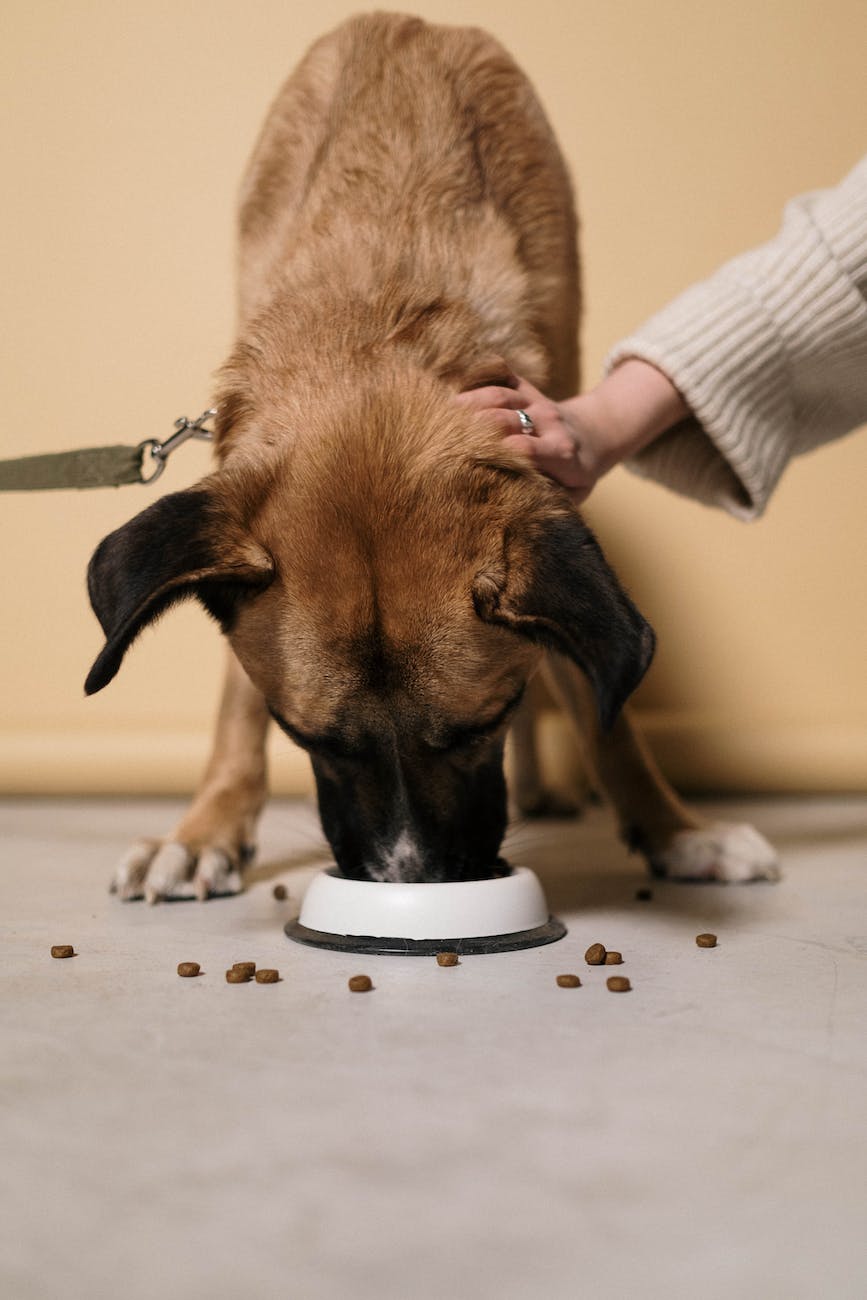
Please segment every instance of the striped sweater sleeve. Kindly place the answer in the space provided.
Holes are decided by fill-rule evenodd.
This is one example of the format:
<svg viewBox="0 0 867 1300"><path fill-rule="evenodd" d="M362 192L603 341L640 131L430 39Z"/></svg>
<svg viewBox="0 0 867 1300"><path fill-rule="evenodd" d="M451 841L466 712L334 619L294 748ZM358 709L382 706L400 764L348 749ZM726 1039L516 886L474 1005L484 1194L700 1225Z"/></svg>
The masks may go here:
<svg viewBox="0 0 867 1300"><path fill-rule="evenodd" d="M694 416L658 438L628 463L628 467L694 499L723 508L744 520L760 517L790 458L867 423L867 156L838 187L801 196L788 203L779 235L766 244L731 260L707 280L691 287L614 348L605 361L606 372L628 357L644 359L665 373L682 395Z"/></svg>

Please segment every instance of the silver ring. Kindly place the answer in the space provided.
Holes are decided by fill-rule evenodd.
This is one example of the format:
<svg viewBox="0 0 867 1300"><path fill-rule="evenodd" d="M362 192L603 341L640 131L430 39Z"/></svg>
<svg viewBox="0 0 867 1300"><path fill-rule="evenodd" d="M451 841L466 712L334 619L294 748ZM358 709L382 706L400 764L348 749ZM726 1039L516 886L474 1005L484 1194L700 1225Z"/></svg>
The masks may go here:
<svg viewBox="0 0 867 1300"><path fill-rule="evenodd" d="M531 435L536 432L535 424L526 411L519 408L516 412L520 422L523 434Z"/></svg>

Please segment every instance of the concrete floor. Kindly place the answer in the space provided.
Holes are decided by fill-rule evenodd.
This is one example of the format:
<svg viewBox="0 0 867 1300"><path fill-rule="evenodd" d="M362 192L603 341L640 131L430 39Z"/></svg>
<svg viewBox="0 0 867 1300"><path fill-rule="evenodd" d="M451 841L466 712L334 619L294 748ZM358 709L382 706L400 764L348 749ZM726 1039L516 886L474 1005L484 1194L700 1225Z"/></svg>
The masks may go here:
<svg viewBox="0 0 867 1300"><path fill-rule="evenodd" d="M353 958L291 945L281 932L325 852L311 807L286 802L270 807L263 822L260 862L245 896L201 904L121 904L104 890L115 860L131 838L168 829L178 810L171 802L5 802L2 815L2 1168L7 1196L0 1223L3 1300L126 1298L361 1300L724 1297L728 1300L862 1299L867 1287L867 798L705 804L715 816L752 820L781 850L786 878L777 886L655 885L652 903L634 900L642 869L615 841L608 812L594 809L582 823L535 825L514 831L511 857L535 868L570 933L561 943L527 952L465 959L452 970L421 958ZM581 956L596 939L623 951L633 992L614 996ZM248 957L281 970L278 986L228 986L223 969ZM375 992L352 996L345 980L358 970L373 976ZM183 958L201 962L204 976L182 981L174 972ZM716 950L699 951L693 937L706 929L720 936ZM51 960L51 943L74 943L74 960ZM554 976L579 972L583 988L560 990ZM290 903L272 899L277 878L289 885Z"/></svg>

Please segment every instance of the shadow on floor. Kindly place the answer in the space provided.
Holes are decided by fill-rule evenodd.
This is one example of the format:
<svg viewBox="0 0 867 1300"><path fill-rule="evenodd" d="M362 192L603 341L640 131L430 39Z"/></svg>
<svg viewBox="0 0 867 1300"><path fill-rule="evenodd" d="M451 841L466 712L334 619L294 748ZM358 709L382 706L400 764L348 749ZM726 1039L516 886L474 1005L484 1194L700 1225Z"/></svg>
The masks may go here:
<svg viewBox="0 0 867 1300"><path fill-rule="evenodd" d="M621 843L604 813L585 820L518 824L507 835L503 851L511 862L532 867L542 883L552 914L587 913L624 909L652 909L679 916L693 916L704 924L717 921L722 924L740 910L744 891L775 889L774 883L756 881L745 886L703 882L664 881L651 876L639 854L630 854ZM637 890L650 888L653 899L644 902L636 898Z"/></svg>
<svg viewBox="0 0 867 1300"><path fill-rule="evenodd" d="M302 848L287 856L257 863L248 870L245 880L247 887L276 880L293 871L326 866L330 861L327 845L322 844L318 846Z"/></svg>
<svg viewBox="0 0 867 1300"><path fill-rule="evenodd" d="M758 881L743 885L730 885L713 882L673 882L655 881L640 872L630 874L578 869L569 876L540 867L537 873L545 891L550 909L554 915L576 913L588 914L616 910L652 910L675 916L692 916L704 926L715 921L722 924L740 913L744 890L751 891L778 888L774 883ZM651 901L641 901L636 898L636 890L648 887L652 890Z"/></svg>

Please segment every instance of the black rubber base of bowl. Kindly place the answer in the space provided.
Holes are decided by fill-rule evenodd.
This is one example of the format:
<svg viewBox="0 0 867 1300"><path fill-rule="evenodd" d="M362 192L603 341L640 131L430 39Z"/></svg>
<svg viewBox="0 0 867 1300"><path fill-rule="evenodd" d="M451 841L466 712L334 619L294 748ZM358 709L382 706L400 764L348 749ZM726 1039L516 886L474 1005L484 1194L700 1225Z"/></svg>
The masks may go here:
<svg viewBox="0 0 867 1300"><path fill-rule="evenodd" d="M287 937L307 946L361 954L434 955L443 951L455 952L460 955L477 955L506 952L548 944L563 938L567 932L564 923L551 916L546 924L528 930L492 936L414 940L403 938L343 935L314 930L300 924L299 920L291 921L284 927Z"/></svg>

